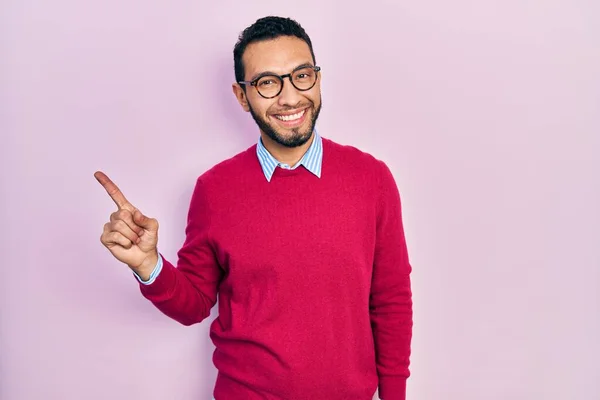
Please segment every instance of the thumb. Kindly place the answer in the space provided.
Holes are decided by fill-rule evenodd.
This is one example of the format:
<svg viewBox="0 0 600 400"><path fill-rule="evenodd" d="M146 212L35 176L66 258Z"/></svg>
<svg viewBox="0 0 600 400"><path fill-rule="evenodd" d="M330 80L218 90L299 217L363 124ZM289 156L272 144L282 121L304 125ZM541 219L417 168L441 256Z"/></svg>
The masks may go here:
<svg viewBox="0 0 600 400"><path fill-rule="evenodd" d="M150 218L144 215L138 210L136 210L133 215L134 221L136 224L147 230L152 231L157 231L158 229L158 222L155 218Z"/></svg>

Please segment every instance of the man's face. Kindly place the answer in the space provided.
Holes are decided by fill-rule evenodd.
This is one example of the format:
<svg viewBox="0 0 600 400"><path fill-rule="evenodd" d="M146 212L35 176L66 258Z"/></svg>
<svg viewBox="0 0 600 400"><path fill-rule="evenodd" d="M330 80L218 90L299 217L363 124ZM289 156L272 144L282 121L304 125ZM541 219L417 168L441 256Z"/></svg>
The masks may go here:
<svg viewBox="0 0 600 400"><path fill-rule="evenodd" d="M321 107L320 78L320 73L312 72L318 74L316 84L310 89L306 91L300 91L293 86L288 78L284 79L282 91L277 97L267 99L261 96L255 87L247 85L245 94L239 86L234 85L234 91L238 100L244 109L250 113L262 132L273 141L285 147L295 147L303 145L311 138ZM242 58L245 68L245 75L244 80L250 81L267 72L277 75L289 74L301 65L314 65L309 46L302 40L295 37L284 36L276 39L252 43L246 48Z"/></svg>

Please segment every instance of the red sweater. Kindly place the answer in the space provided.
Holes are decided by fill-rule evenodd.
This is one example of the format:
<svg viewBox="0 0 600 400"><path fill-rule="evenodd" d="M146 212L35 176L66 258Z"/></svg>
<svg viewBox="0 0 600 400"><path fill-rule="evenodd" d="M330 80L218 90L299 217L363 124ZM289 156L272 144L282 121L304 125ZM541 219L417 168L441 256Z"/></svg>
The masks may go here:
<svg viewBox="0 0 600 400"><path fill-rule="evenodd" d="M266 180L256 155L256 145L213 167L198 178L190 204L185 242L178 253L177 267L165 259L161 273L151 285L139 285L143 295L165 314L185 325L197 323L208 317L219 296L218 316L212 324L210 335L216 347L213 360L218 372L214 394L215 400L371 400L378 385L382 400L404 400L408 375L412 324L411 270L404 237L399 193L391 172L384 163L353 147L340 145L323 137L323 162L320 179L302 167L292 170L277 168L270 183Z"/></svg>

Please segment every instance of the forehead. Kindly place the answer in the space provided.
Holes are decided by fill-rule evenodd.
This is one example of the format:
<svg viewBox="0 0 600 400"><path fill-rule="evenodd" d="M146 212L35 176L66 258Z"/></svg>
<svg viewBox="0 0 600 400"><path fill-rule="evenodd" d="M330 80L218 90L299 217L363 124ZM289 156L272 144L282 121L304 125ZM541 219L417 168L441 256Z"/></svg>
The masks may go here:
<svg viewBox="0 0 600 400"><path fill-rule="evenodd" d="M296 37L284 36L272 39L252 43L248 45L243 55L242 59L244 63L246 79L258 74L267 71L283 74L288 73L297 66L306 63L312 63L313 61L309 46L305 41Z"/></svg>

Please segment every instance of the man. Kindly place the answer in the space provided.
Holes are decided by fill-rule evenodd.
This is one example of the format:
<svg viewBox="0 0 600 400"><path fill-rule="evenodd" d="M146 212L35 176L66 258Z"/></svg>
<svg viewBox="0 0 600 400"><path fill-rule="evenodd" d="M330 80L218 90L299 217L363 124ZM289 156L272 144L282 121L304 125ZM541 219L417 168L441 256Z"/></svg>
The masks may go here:
<svg viewBox="0 0 600 400"><path fill-rule="evenodd" d="M197 180L189 208L185 242L179 251L176 267L157 251L158 222L140 213L102 171L94 174L119 207L105 226L101 240L110 252L131 268L139 282L141 293L166 315L187 326L207 319L219 296L218 316L212 324L210 336L216 347L213 359L218 375L214 391L215 400L261 399L274 400L371 400L378 387L382 400L405 400L412 330L411 272L402 224L400 198L393 176L385 163L353 147L340 145L319 135L314 128L321 108L320 69L315 62L311 40L301 26L291 19L269 17L260 19L242 33L234 50L235 80L233 91L242 108L251 114L261 131L258 143L203 173Z"/></svg>

